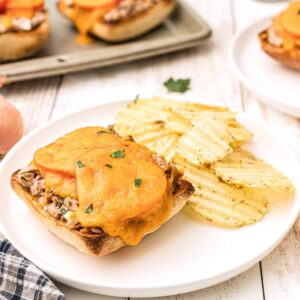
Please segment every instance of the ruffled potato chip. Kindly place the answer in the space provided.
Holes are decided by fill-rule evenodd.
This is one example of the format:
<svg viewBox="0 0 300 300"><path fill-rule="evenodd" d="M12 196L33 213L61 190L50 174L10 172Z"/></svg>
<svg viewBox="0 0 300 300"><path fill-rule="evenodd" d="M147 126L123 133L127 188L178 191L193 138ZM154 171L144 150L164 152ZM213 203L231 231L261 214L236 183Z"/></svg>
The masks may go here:
<svg viewBox="0 0 300 300"><path fill-rule="evenodd" d="M237 149L235 151L227 156L223 159L212 164L211 169L215 172L217 176L225 182L241 187L262 188L269 188L280 189L288 191L292 191L293 187L289 179L271 166L265 162L257 158L251 153L245 150Z"/></svg>
<svg viewBox="0 0 300 300"><path fill-rule="evenodd" d="M262 219L267 212L267 199L262 195L256 193L250 189L241 189L231 185L221 182L217 176L210 170L206 167L196 167L179 158L175 158L175 162L178 167L183 168L184 173L184 177L192 183L195 189L195 193L189 200L187 205L203 218L212 223L228 227L237 227L254 223Z"/></svg>
<svg viewBox="0 0 300 300"><path fill-rule="evenodd" d="M183 134L179 140L175 152L191 163L197 165L202 165L212 163L223 158L233 151L235 145L244 143L252 138L252 134L244 127L236 122L232 127L233 114L230 112L203 112L199 114L198 119L191 121L192 127Z"/></svg>

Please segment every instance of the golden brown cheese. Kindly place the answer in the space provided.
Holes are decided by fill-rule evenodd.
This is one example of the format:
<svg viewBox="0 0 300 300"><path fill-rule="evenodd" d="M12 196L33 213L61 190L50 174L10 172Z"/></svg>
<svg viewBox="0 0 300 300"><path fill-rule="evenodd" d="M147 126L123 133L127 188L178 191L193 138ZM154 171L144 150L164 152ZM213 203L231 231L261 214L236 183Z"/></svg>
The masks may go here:
<svg viewBox="0 0 300 300"><path fill-rule="evenodd" d="M118 136L112 133L107 133L107 129L99 127L88 127L76 130L59 139L52 144L36 151L33 164L38 168L45 179L46 190L51 191L63 197L69 196L78 199L79 207L75 214L79 222L85 227L100 227L111 236L120 236L128 245L136 245L144 235L154 230L164 223L171 213L173 207L172 184L174 175L168 180L164 171L157 164L153 157L153 152L127 139Z"/></svg>

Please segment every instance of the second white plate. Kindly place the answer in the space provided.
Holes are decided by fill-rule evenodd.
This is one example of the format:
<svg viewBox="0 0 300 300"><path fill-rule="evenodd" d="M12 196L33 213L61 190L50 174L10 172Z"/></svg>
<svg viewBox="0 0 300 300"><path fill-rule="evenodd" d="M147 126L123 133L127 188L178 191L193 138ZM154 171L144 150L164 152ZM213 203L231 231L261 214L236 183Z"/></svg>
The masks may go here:
<svg viewBox="0 0 300 300"><path fill-rule="evenodd" d="M300 117L300 72L288 68L269 57L261 48L258 36L259 33L271 25L271 16L258 21L244 29L235 36L231 43L229 50L229 64L234 73L238 78L248 89L254 93L263 101L275 108L293 116Z"/></svg>
<svg viewBox="0 0 300 300"><path fill-rule="evenodd" d="M295 221L300 208L300 201L298 193L300 173L296 157L286 145L269 129L242 112L238 114L239 120L255 134L253 141L248 145L254 152L271 163L291 178L296 188L296 193L293 199L275 202L270 205L269 212L262 221L251 226L235 229L225 229L196 221L183 213L178 214L159 229L148 236L137 247L127 247L105 257L91 257L82 253L58 239L36 220L28 208L10 188L11 173L30 162L36 149L52 142L61 135L80 127L95 125L104 125L113 124L116 112L122 109L127 102L119 102L92 107L51 122L24 137L10 152L1 163L0 174L1 197L0 202L0 229L19 251L41 269L59 281L83 290L109 295L128 297L150 297L177 294L207 287L239 274L256 263L270 252L284 237Z"/></svg>

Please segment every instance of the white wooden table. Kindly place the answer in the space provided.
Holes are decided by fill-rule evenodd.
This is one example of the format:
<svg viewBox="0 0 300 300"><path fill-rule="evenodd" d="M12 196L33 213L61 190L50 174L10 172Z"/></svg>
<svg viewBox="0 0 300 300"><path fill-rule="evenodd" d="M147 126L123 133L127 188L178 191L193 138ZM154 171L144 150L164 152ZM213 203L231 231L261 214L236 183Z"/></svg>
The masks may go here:
<svg viewBox="0 0 300 300"><path fill-rule="evenodd" d="M256 19L276 12L284 7L286 3L273 4L260 2L252 0L189 0L188 2L206 19L213 29L213 37L199 47L194 49L160 57L88 72L11 85L1 91L22 113L25 120L27 132L41 125L49 120L62 116L67 113L100 103L118 100L121 92L123 98L133 99L138 92L158 92L163 91L162 83L170 76L181 78L190 77L192 81L192 88L187 94L203 101L216 99L231 107L243 110L261 116L266 123L276 129L291 147L300 155L300 130L299 121L263 105L258 99L244 88L231 74L227 64L227 48L231 38L237 31ZM219 299L241 299L245 300L260 299L274 300L281 299L296 300L300 299L300 219L294 227L284 241L267 258L244 273L219 285L196 292L161 299L173 300L177 299L190 300L202 299L206 300ZM87 293L58 284L62 291L66 293L67 299L77 300L82 299L115 299Z"/></svg>

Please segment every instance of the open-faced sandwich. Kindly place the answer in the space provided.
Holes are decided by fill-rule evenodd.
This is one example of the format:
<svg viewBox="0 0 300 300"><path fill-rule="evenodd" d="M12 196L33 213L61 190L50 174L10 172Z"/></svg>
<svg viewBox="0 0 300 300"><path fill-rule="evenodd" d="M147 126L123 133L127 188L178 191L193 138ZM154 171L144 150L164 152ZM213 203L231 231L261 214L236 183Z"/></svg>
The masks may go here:
<svg viewBox="0 0 300 300"><path fill-rule="evenodd" d="M190 183L182 178L182 174L173 166L167 163L155 153L142 146L137 144L130 138L123 138L112 131L101 127L86 127L74 131L60 138L53 143L36 151L30 166L20 169L13 174L11 180L12 188L27 204L32 211L47 228L64 241L89 254L102 256L112 252L126 245L137 245L145 235L154 231L182 208L195 190Z"/></svg>
<svg viewBox="0 0 300 300"><path fill-rule="evenodd" d="M92 42L88 35L89 34L107 41L116 42L128 40L139 36L154 28L163 22L170 14L176 6L176 0L58 0L57 7L60 12L74 23L80 34L77 39L77 42L82 44Z"/></svg>
<svg viewBox="0 0 300 300"><path fill-rule="evenodd" d="M263 50L270 56L276 60L289 67L295 69L300 70L300 1L295 1L290 3L288 8L280 14L274 18L271 27L260 33L259 36Z"/></svg>
<svg viewBox="0 0 300 300"><path fill-rule="evenodd" d="M0 62L17 60L31 56L43 47L47 41L49 33L49 27L48 16L44 6L44 0L0 0Z"/></svg>

